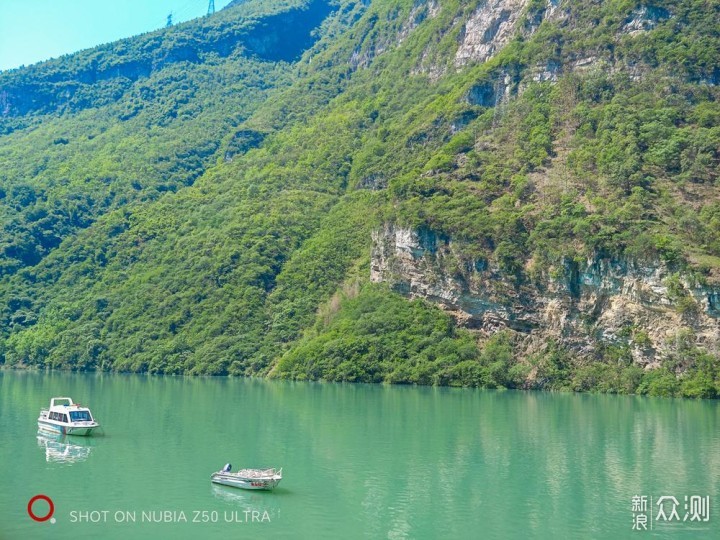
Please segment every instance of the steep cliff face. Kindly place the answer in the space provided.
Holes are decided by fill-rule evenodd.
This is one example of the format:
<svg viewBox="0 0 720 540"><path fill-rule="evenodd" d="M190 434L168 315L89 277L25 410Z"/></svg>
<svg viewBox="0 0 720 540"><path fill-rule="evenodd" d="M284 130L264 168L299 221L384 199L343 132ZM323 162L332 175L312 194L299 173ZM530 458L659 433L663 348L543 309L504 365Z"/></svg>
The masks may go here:
<svg viewBox="0 0 720 540"><path fill-rule="evenodd" d="M376 58L396 48L408 39L417 28L425 21L436 18L441 8L438 0L417 0L408 14L402 15L398 8L384 24L377 13L372 14L359 31L362 37L358 41L357 45L352 51L347 63L354 69L363 69L369 67ZM370 3L358 2L358 13L368 7Z"/></svg>
<svg viewBox="0 0 720 540"><path fill-rule="evenodd" d="M516 29L528 0L488 0L479 7L465 25L462 40L455 57L455 65L459 67L472 61L485 62L510 41L514 37Z"/></svg>
<svg viewBox="0 0 720 540"><path fill-rule="evenodd" d="M410 297L424 298L438 304L453 315L462 326L489 334L506 329L516 332L525 352L540 348L551 338L571 349L579 356L593 357L602 346L625 343L630 346L635 362L654 368L672 347L678 335L693 336L697 345L713 350L720 345L720 287L691 283L661 264L643 264L622 260L592 259L579 264L570 260L561 268L535 276L532 280L519 281L503 272L493 263L483 260L468 260L453 240L428 230L415 230L387 224L383 229L374 232L371 271L372 282L388 282L392 287Z"/></svg>
<svg viewBox="0 0 720 540"><path fill-rule="evenodd" d="M480 4L467 21L462 29L461 40L454 59L455 66L459 68L471 63L482 63L490 59L514 38L519 35L530 37L544 20L558 20L564 17L564 13L560 8L560 0L547 0L541 8L528 12L529 0L485 0ZM647 11L638 13L639 24L644 24L648 16Z"/></svg>

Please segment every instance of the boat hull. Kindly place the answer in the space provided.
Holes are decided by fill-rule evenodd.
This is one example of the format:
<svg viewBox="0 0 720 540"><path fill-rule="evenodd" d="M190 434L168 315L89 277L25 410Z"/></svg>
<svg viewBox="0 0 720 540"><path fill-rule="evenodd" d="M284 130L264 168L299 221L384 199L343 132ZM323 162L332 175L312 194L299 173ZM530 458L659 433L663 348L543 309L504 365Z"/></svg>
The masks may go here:
<svg viewBox="0 0 720 540"><path fill-rule="evenodd" d="M214 483L237 488L249 490L273 490L279 483L281 479L280 477L263 478L245 478L231 474L216 473L212 475L211 480Z"/></svg>
<svg viewBox="0 0 720 540"><path fill-rule="evenodd" d="M54 422L47 420L38 420L38 426L39 430L49 433L66 435L85 436L90 436L99 426L99 424L91 425L70 425Z"/></svg>

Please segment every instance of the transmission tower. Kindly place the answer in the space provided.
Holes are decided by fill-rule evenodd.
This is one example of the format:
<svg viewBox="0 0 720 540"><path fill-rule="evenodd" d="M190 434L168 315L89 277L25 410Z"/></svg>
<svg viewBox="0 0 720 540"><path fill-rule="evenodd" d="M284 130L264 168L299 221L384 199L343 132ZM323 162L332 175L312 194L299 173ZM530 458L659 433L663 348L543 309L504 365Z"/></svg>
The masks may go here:
<svg viewBox="0 0 720 540"><path fill-rule="evenodd" d="M209 0L208 7L207 15L210 15L215 13L215 4L214 0Z"/></svg>

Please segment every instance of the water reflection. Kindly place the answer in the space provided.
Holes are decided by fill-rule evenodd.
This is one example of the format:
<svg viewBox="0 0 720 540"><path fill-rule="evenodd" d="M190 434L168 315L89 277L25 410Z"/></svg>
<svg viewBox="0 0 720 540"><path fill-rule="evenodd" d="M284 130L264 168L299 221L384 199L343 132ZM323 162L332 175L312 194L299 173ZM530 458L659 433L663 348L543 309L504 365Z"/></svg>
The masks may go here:
<svg viewBox="0 0 720 540"><path fill-rule="evenodd" d="M228 538L241 532L232 522L259 524L245 535L302 538L326 537L359 538L463 538L485 536L501 538L625 538L632 529L631 497L673 495L682 503L685 495L720 497L720 406L718 402L554 393L303 383L245 379L164 377L56 373L20 374L0 373L0 464L0 498L0 537L7 537L3 522L18 526L9 537L37 537L37 526L17 502L17 493L66 493L63 508L148 510L177 509L206 511L207 527L191 523L145 524L103 524L102 538L154 537L181 538ZM40 455L32 440L37 403L61 394L83 395L99 418L107 418L111 438L42 438L37 441L52 463L37 467ZM230 458L246 463L282 465L287 474L275 492L254 492L210 484L210 473ZM96 537L100 528L81 528L65 519L52 526L53 538ZM652 532L653 538L696 537L705 533L680 522L674 530ZM264 512L269 512L271 523L262 522ZM147 412L139 423L138 411Z"/></svg>
<svg viewBox="0 0 720 540"><path fill-rule="evenodd" d="M63 435L51 435L42 432L38 432L37 437L38 446L45 450L45 457L47 462L65 463L70 464L87 460L92 450L92 446L87 441L83 444L77 444L74 438L72 442Z"/></svg>
<svg viewBox="0 0 720 540"><path fill-rule="evenodd" d="M263 514L267 513L271 520L275 519L279 514L278 506L272 502L278 495L282 496L282 488L271 491L247 491L220 485L212 484L212 492L215 498L236 507L235 509L242 520L251 521L253 516L262 518Z"/></svg>

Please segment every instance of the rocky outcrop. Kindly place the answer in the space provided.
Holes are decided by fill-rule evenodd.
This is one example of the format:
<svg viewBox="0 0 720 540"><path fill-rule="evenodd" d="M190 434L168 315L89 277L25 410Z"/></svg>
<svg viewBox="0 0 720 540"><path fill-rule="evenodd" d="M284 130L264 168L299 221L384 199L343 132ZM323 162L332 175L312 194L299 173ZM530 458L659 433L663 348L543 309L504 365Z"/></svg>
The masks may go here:
<svg viewBox="0 0 720 540"><path fill-rule="evenodd" d="M454 63L458 68L474 62L481 63L490 59L514 38L518 33L526 38L532 35L544 20L559 20L564 17L564 13L560 8L560 0L547 0L545 6L530 13L525 21L526 9L529 0L484 0L463 27L461 41L456 53Z"/></svg>
<svg viewBox="0 0 720 540"><path fill-rule="evenodd" d="M388 35L376 35L373 30L378 19L370 19L371 23L366 30L367 40L362 46L354 49L347 63L355 70L367 68L376 57L400 45L410 36L412 32L426 20L435 18L441 10L438 0L416 0L407 18L403 20L396 34Z"/></svg>
<svg viewBox="0 0 720 540"><path fill-rule="evenodd" d="M448 32L458 29L460 33L458 45L452 65L434 56L434 49L430 45L424 50L418 63L410 73L417 74L425 74L433 81L437 81L452 68L461 69L470 64L487 62L498 53L518 35L525 39L533 35L544 21L563 21L567 16L567 9L562 10L560 0L547 0L540 6L534 4L531 8L529 0L481 0L475 3L478 7L470 15L464 14L454 19ZM549 61L548 66L538 66L538 81L555 80L561 66L555 61L553 66ZM429 17L435 16L439 9L432 10L433 2L430 2Z"/></svg>
<svg viewBox="0 0 720 540"><path fill-rule="evenodd" d="M437 0L428 0L424 1L416 2L408 18L404 23L398 35L398 43L402 43L410 34L415 29L425 20L435 18L438 14L440 10L440 6Z"/></svg>
<svg viewBox="0 0 720 540"><path fill-rule="evenodd" d="M658 23L670 18L670 12L664 8L650 5L642 5L633 11L631 15L626 20L621 31L631 35L635 35L649 31L656 27Z"/></svg>
<svg viewBox="0 0 720 540"><path fill-rule="evenodd" d="M557 60L548 60L545 64L537 66L531 71L532 82L557 82L559 77L562 73L562 66Z"/></svg>
<svg viewBox="0 0 720 540"><path fill-rule="evenodd" d="M465 25L461 42L455 57L455 67L461 67L472 62L484 62L491 58L511 40L514 36L523 11L528 0L486 0L470 18Z"/></svg>
<svg viewBox="0 0 720 540"><path fill-rule="evenodd" d="M466 99L469 104L484 107L494 107L508 102L512 96L516 94L519 78L517 73L512 73L506 69L492 75L489 79L482 80L472 86L468 92Z"/></svg>
<svg viewBox="0 0 720 540"><path fill-rule="evenodd" d="M496 264L483 260L468 260L453 240L429 230L414 230L390 225L374 233L371 266L371 281L389 283L394 289L410 297L420 297L436 303L454 316L460 325L488 333L508 328L529 344L541 344L553 338L581 356L592 356L604 345L627 341L637 362L643 365L655 365L666 353L674 337L684 330L695 336L697 344L713 349L720 344L720 287L695 285L681 280L661 263L641 264L623 260L593 259L579 263L568 261L561 267L529 281L504 274Z"/></svg>

